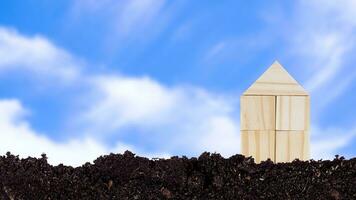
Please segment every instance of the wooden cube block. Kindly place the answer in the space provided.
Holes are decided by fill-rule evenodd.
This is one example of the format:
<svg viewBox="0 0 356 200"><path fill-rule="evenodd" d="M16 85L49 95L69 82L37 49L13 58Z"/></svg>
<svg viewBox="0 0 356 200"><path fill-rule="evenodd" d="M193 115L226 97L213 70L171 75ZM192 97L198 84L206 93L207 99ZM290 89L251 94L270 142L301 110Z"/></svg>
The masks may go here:
<svg viewBox="0 0 356 200"><path fill-rule="evenodd" d="M256 163L260 163L260 162L268 159L269 157L273 162L275 159L275 131L241 131L241 138L242 142L241 151L243 155L248 156L252 156L255 160Z"/></svg>
<svg viewBox="0 0 356 200"><path fill-rule="evenodd" d="M276 97L272 96L242 96L240 104L241 106L241 130L275 130L275 101Z"/></svg>
<svg viewBox="0 0 356 200"><path fill-rule="evenodd" d="M286 130L305 131L309 130L309 124L310 112L309 114L310 101L308 96L277 96L276 117L276 130L280 130L284 131Z"/></svg>
<svg viewBox="0 0 356 200"><path fill-rule="evenodd" d="M309 132L307 131L276 131L276 150L275 161L278 162L290 162L297 158L301 160L308 160L309 158Z"/></svg>

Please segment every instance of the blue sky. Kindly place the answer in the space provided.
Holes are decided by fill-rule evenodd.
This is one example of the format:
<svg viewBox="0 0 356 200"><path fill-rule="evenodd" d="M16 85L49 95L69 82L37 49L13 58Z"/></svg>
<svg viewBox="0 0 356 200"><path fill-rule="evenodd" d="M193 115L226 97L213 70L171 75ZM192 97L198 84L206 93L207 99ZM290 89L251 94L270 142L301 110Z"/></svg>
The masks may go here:
<svg viewBox="0 0 356 200"><path fill-rule="evenodd" d="M312 95L312 111L311 154L314 159L330 159L336 154L355 158L356 150L355 102L356 78L355 62L356 4L353 0L335 1L256 1L252 2L231 0L217 1L119 0L75 0L51 1L7 0L0 2L0 153L10 151L21 156L38 156L45 151L51 163L56 164L61 162L71 165L80 165L108 152L121 152L128 149L147 157L165 157L173 155L197 156L204 151L216 151L227 157L240 152L239 120L239 98L243 91L277 59Z"/></svg>

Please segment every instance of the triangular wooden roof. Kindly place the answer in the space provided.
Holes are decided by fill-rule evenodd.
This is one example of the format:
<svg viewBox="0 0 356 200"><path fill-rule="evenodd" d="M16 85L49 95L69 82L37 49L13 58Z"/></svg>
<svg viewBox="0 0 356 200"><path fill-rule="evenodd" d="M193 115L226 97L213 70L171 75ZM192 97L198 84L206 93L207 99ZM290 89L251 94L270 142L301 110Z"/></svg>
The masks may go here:
<svg viewBox="0 0 356 200"><path fill-rule="evenodd" d="M254 84L253 84L245 91L243 95L282 95L305 96L309 95L308 93L277 61L275 61L257 80Z"/></svg>

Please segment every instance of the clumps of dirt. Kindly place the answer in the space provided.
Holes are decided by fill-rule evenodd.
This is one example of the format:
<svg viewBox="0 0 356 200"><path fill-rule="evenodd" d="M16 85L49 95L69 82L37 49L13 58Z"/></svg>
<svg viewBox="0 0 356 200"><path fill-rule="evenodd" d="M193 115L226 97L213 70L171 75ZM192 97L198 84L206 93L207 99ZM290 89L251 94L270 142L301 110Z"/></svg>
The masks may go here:
<svg viewBox="0 0 356 200"><path fill-rule="evenodd" d="M356 158L349 160L337 156L333 161L312 161L304 162L297 160L291 163L275 164L269 160L260 164L255 164L253 158L236 155L226 159L217 154L203 153L199 158L175 157L168 159L150 160L146 158L136 156L128 151L123 154L111 154L97 158L93 164L87 163L80 167L75 168L63 165L51 166L47 162L46 154L39 159L33 158L21 159L9 153L0 157L0 197L5 200L20 199L116 199L124 200L155 199L200 199L204 200L231 199L356 199Z"/></svg>

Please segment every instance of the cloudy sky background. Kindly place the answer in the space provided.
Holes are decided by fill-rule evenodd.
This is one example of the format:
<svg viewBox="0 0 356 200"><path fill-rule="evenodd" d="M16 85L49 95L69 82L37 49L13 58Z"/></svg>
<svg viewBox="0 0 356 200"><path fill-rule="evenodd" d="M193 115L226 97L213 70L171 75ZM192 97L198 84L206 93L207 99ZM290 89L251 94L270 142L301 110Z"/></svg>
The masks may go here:
<svg viewBox="0 0 356 200"><path fill-rule="evenodd" d="M356 1L351 0L261 1L250 2L230 0L223 1L113 0L77 0L49 1L5 0L0 3L0 155L9 151L22 157L33 156L39 157L45 151L51 164L61 163L77 166L109 152L119 153L128 149L142 156L155 157L168 157L172 155L198 156L203 151L219 152L226 157L240 152L239 119L239 96L274 60L278 60L312 95L312 114L311 151L313 159L331 159L336 153L349 158L356 156L356 108L354 104L356 100L356 45Z"/></svg>

